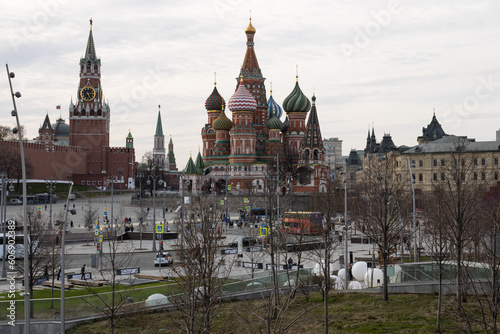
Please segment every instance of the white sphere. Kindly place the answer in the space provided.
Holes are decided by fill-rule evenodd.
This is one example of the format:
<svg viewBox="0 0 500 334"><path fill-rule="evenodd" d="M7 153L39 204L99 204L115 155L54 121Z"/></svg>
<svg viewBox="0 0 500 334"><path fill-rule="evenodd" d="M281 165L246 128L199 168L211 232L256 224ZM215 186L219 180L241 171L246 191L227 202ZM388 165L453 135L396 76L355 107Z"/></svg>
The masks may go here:
<svg viewBox="0 0 500 334"><path fill-rule="evenodd" d="M365 284L368 288L375 287L379 287L383 285L383 273L381 269L375 268L374 270L370 269L369 268L365 274L364 279ZM373 285L371 284L372 280L372 276L373 278Z"/></svg>
<svg viewBox="0 0 500 334"><path fill-rule="evenodd" d="M367 263L363 261L358 261L360 262L356 262L352 267L352 275L356 281L361 281L364 279L364 275L366 274L368 267L367 268Z"/></svg>
<svg viewBox="0 0 500 334"><path fill-rule="evenodd" d="M343 282L345 281L346 275L346 270L343 268L339 270L337 275L341 280Z"/></svg>
<svg viewBox="0 0 500 334"><path fill-rule="evenodd" d="M348 289L351 290L357 290L362 289L362 286L360 282L356 281L351 281L349 284Z"/></svg>
<svg viewBox="0 0 500 334"><path fill-rule="evenodd" d="M166 296L161 294L152 294L154 295L150 295L145 302L145 304L147 307L160 305L171 303L170 302Z"/></svg>
<svg viewBox="0 0 500 334"><path fill-rule="evenodd" d="M331 275L330 277L332 282L332 288L337 290L341 290L344 289L344 283L339 277L335 275Z"/></svg>
<svg viewBox="0 0 500 334"><path fill-rule="evenodd" d="M320 260L322 261L316 263L313 269L313 274L316 276L323 276L324 269L325 267L324 260ZM333 272L334 268L332 263L329 264L330 268L329 269L331 274Z"/></svg>

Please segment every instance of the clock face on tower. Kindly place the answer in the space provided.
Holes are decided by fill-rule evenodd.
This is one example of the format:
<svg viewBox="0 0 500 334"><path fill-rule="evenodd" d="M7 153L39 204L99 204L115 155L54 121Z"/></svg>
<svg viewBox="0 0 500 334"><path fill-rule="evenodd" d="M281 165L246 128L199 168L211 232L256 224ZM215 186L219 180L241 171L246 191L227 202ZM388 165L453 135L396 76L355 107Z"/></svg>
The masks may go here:
<svg viewBox="0 0 500 334"><path fill-rule="evenodd" d="M94 100L96 93L94 89L90 86L86 86L82 88L80 92L81 98L85 101L90 101Z"/></svg>

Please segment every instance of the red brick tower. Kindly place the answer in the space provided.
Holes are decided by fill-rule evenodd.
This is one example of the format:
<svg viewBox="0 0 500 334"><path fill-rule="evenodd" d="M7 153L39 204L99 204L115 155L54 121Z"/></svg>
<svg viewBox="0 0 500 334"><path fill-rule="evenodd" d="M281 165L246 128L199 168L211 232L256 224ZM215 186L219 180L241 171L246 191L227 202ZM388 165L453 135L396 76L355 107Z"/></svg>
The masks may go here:
<svg viewBox="0 0 500 334"><path fill-rule="evenodd" d="M253 125L256 135L256 153L259 155L265 155L265 150L269 132L264 123L269 119L267 112L267 106L266 91L264 83L265 79L262 75L257 59L254 48L254 37L256 30L253 26L250 18L250 22L245 31L247 38L247 48L240 74L243 78L243 82L248 91L251 93L257 103L257 106L252 116L253 118ZM238 84L239 86L239 78L237 78Z"/></svg>
<svg viewBox="0 0 500 334"><path fill-rule="evenodd" d="M109 106L104 100L101 82L101 60L96 57L95 48L92 31L92 21L91 19L90 31L87 45L84 57L80 61L80 78L77 90L77 102L75 106L71 100L69 123L70 123L69 138L69 145L85 147L88 149L87 164L87 170L88 174L100 175L107 172L107 163L106 150L109 146L110 112Z"/></svg>
<svg viewBox="0 0 500 334"><path fill-rule="evenodd" d="M256 132L252 121L256 110L257 104L254 98L245 87L243 79L242 77L241 79L239 87L229 100L228 105L233 114L233 123L234 125L230 132L230 140L231 154L229 158L229 164L250 164L256 160Z"/></svg>
<svg viewBox="0 0 500 334"><path fill-rule="evenodd" d="M216 142L216 136L215 129L213 129L213 122L219 117L224 106L225 102L217 90L216 86L216 82L214 82L214 87L213 91L206 101L205 104L208 116L208 121L202 129L201 132L202 136L203 146L202 154L206 161L212 160L211 156L215 155L213 150Z"/></svg>

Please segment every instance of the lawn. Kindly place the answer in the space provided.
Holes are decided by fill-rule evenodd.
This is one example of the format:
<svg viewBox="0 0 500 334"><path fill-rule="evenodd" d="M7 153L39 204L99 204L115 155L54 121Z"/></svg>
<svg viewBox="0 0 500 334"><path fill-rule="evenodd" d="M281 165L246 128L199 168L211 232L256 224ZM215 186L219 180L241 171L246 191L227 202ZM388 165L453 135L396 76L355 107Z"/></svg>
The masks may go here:
<svg viewBox="0 0 500 334"><path fill-rule="evenodd" d="M390 295L389 302L384 302L382 294L362 293L332 293L329 298L329 333L434 333L436 325L437 295L412 295L408 294ZM267 301L261 299L249 301L225 303L221 305L220 313L216 318L217 325L212 329L210 333L224 333L251 334L258 333L266 328L264 321L260 318L265 318ZM129 315L119 320L115 328L115 333L177 333L182 326L182 319L179 311L159 312L143 313L133 316ZM324 314L321 296L317 293L313 293L308 300L299 293L289 309L283 323L290 321L299 312L310 306L316 306L291 327L288 333L297 334L319 333L324 332ZM101 320L79 326L68 332L72 334L95 333L109 333L109 324L107 320ZM442 330L446 333L456 333L455 318L451 311L450 302L452 297L446 296L443 306ZM478 333L480 328L475 328Z"/></svg>

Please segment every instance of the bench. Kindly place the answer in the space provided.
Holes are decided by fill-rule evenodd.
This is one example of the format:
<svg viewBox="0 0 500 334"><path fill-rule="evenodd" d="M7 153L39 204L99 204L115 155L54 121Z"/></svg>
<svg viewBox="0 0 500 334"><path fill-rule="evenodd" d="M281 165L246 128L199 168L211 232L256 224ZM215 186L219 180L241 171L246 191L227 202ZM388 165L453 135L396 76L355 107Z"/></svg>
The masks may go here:
<svg viewBox="0 0 500 334"><path fill-rule="evenodd" d="M68 282L73 284L76 285L86 286L95 287L99 287L103 286L103 282L97 282L89 280L73 279L69 279Z"/></svg>
<svg viewBox="0 0 500 334"><path fill-rule="evenodd" d="M45 281L41 284L44 286L59 288L60 289L62 285L61 284L61 283L56 282L55 281L53 285L51 281ZM73 284L65 284L65 289L69 289L73 288Z"/></svg>
<svg viewBox="0 0 500 334"><path fill-rule="evenodd" d="M137 274L134 274L134 277L140 279L147 279L152 280L163 281L168 280L168 277L161 276L157 275Z"/></svg>

